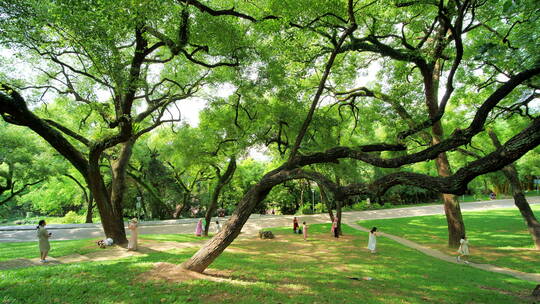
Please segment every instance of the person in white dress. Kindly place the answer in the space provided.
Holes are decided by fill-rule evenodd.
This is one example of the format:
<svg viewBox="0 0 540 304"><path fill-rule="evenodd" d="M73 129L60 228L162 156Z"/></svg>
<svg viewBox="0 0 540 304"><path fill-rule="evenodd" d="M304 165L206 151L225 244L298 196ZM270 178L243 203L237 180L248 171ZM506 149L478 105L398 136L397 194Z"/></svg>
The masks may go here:
<svg viewBox="0 0 540 304"><path fill-rule="evenodd" d="M138 221L135 217L128 223L128 228L131 232L131 236L129 240L128 246L128 250L135 251L139 248L137 248L138 238Z"/></svg>
<svg viewBox="0 0 540 304"><path fill-rule="evenodd" d="M469 250L469 242L465 235L464 234L460 240L460 245L458 249L458 253L457 260L459 263L462 259L463 257L464 263L469 264L468 257L470 253Z"/></svg>
<svg viewBox="0 0 540 304"><path fill-rule="evenodd" d="M376 246L377 240L376 242L377 231L376 233L377 229L378 228L374 227L370 230L368 244L367 248L372 252L370 253L375 253L376 251Z"/></svg>
<svg viewBox="0 0 540 304"><path fill-rule="evenodd" d="M216 220L216 233L219 233L222 229L222 227L218 220Z"/></svg>

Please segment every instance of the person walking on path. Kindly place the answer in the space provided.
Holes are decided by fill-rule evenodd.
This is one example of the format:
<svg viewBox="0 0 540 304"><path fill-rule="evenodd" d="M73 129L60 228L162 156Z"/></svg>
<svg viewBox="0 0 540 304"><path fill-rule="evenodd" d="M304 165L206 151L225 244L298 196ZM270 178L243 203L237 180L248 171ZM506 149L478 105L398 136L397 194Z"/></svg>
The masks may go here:
<svg viewBox="0 0 540 304"><path fill-rule="evenodd" d="M297 217L294 217L293 220L293 230L295 234L297 233L299 226L298 222Z"/></svg>
<svg viewBox="0 0 540 304"><path fill-rule="evenodd" d="M339 238L338 220L338 219L337 215L336 217L335 215L334 220L332 223L331 232L335 238Z"/></svg>
<svg viewBox="0 0 540 304"><path fill-rule="evenodd" d="M308 226L304 220L303 225L303 237L305 241L307 240L308 230Z"/></svg>
<svg viewBox="0 0 540 304"><path fill-rule="evenodd" d="M132 218L128 225L128 228L131 232L131 236L129 240L128 246L128 250L136 251L137 250L138 236L138 221L136 218Z"/></svg>
<svg viewBox="0 0 540 304"><path fill-rule="evenodd" d="M52 234L53 233L49 233L45 228L46 224L45 220L40 220L37 227L37 236L39 241L40 257L40 262L45 263L47 262L46 258L50 249L49 237L50 238Z"/></svg>
<svg viewBox="0 0 540 304"><path fill-rule="evenodd" d="M375 227L373 227L370 232L369 235L368 245L367 247L371 252L372 253L376 253L376 244L377 228Z"/></svg>
<svg viewBox="0 0 540 304"><path fill-rule="evenodd" d="M197 236L201 236L202 234L202 219L199 219L199 220L196 226L195 235Z"/></svg>
<svg viewBox="0 0 540 304"><path fill-rule="evenodd" d="M464 261L464 263L468 264L469 263L468 259L469 253L469 244L468 240L464 234L460 240L460 245L458 249L458 253L457 260L459 263L462 259L462 257L465 258Z"/></svg>

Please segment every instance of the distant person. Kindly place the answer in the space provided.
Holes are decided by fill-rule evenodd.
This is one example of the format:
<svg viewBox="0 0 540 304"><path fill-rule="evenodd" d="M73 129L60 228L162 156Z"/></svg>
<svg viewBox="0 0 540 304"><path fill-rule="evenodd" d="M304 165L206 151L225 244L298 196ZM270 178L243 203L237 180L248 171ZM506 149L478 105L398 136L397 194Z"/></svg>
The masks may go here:
<svg viewBox="0 0 540 304"><path fill-rule="evenodd" d="M458 249L458 253L457 260L459 263L462 259L462 257L464 258L464 262L465 264L469 264L468 257L470 253L469 252L469 244L468 240L465 235L463 235L460 240L460 245Z"/></svg>
<svg viewBox="0 0 540 304"><path fill-rule="evenodd" d="M335 215L334 220L332 223L331 231L332 235L336 238L339 238L338 220L338 219L337 215L336 217Z"/></svg>
<svg viewBox="0 0 540 304"><path fill-rule="evenodd" d="M298 232L299 225L298 222L297 217L294 217L293 220L293 230L295 234Z"/></svg>
<svg viewBox="0 0 540 304"><path fill-rule="evenodd" d="M199 219L199 220L196 226L195 235L198 236L202 236L202 219Z"/></svg>
<svg viewBox="0 0 540 304"><path fill-rule="evenodd" d="M49 237L50 238L52 234L53 233L49 233L45 228L46 224L45 220L40 220L37 227L37 236L39 241L40 257L40 262L44 263L48 262L46 258L50 249Z"/></svg>
<svg viewBox="0 0 540 304"><path fill-rule="evenodd" d="M128 225L128 228L131 232L131 234L128 245L128 250L135 251L138 249L138 221L136 218L132 218L134 219L131 219Z"/></svg>
<svg viewBox="0 0 540 304"><path fill-rule="evenodd" d="M216 233L219 233L222 229L222 227L218 220L216 220Z"/></svg>
<svg viewBox="0 0 540 304"><path fill-rule="evenodd" d="M496 194L492 191L490 194L490 200L495 200L496 198Z"/></svg>
<svg viewBox="0 0 540 304"><path fill-rule="evenodd" d="M378 228L374 227L370 230L368 244L367 248L372 252L370 253L376 253L376 246L377 240L376 242L377 231L376 233L377 229Z"/></svg>
<svg viewBox="0 0 540 304"><path fill-rule="evenodd" d="M303 225L303 229L302 227L303 233L303 237L305 241L307 240L308 232L308 226L304 220Z"/></svg>

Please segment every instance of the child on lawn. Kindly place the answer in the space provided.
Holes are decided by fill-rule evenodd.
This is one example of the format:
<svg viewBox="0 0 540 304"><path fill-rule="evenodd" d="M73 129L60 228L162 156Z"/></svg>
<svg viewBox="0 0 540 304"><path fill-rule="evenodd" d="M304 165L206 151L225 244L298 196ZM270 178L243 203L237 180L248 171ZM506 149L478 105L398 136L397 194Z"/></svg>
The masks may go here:
<svg viewBox="0 0 540 304"><path fill-rule="evenodd" d="M468 240L464 234L460 240L460 245L458 249L458 252L457 261L460 262L462 257L465 258L464 261L464 263L468 264L470 262L468 261L469 251Z"/></svg>
<svg viewBox="0 0 540 304"><path fill-rule="evenodd" d="M372 252L370 253L375 253L376 251L376 240L377 232L376 234L377 229L378 228L374 227L370 230L368 244L367 248Z"/></svg>

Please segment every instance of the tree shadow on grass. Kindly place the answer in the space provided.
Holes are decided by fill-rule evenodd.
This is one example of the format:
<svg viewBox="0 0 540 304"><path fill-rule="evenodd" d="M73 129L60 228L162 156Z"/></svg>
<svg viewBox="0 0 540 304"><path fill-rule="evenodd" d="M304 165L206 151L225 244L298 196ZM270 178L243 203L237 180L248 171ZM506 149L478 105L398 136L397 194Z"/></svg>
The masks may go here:
<svg viewBox="0 0 540 304"><path fill-rule="evenodd" d="M464 303L528 303L520 294L532 290L533 284L502 275L492 274L465 266L443 262L383 238L379 239L379 253L372 255L364 248L367 243L367 234L362 233L344 242L325 239L323 235L317 240L305 246L302 240L290 235L289 242L266 242L247 240L236 242L212 264L212 268L221 271L213 276L224 280L197 279L180 282L139 280L141 276L150 275L155 264L164 262L178 265L187 259L195 252L197 248L188 248L169 251L149 251L147 255L134 256L119 260L58 265L51 267L35 267L0 272L0 294L13 303L236 303L393 303L397 302ZM372 281L352 281L349 277L372 276ZM274 257L264 253L275 253Z"/></svg>

